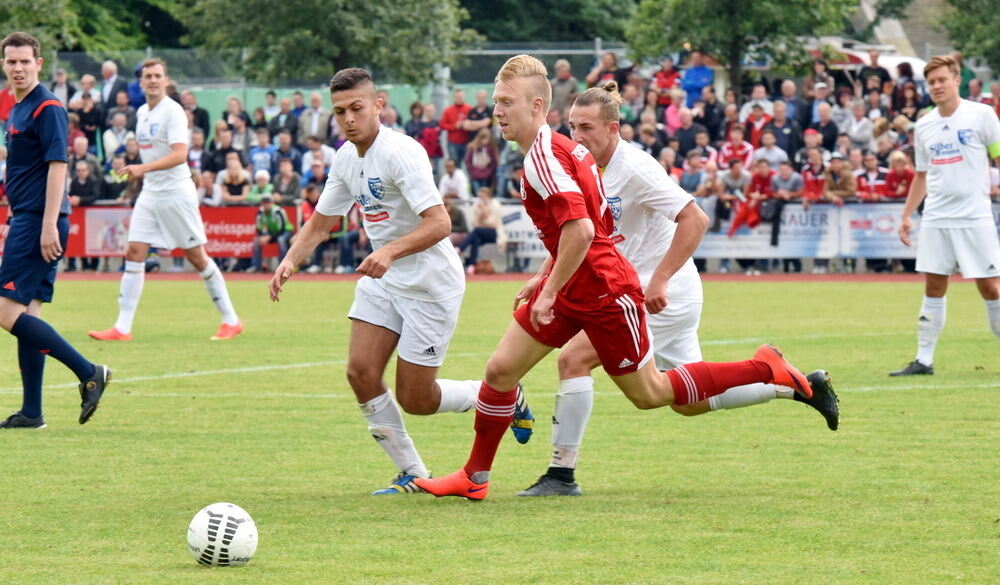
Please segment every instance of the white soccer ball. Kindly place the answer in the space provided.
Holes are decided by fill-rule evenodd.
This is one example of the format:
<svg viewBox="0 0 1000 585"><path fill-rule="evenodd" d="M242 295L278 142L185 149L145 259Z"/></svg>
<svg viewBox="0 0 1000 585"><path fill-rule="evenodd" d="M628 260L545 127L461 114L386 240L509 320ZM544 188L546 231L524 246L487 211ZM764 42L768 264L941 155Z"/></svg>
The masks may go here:
<svg viewBox="0 0 1000 585"><path fill-rule="evenodd" d="M244 509L234 504L222 502L207 506L198 512L189 524L187 536L189 549L192 555L200 564L208 566L241 566L248 563L257 549L258 537L256 525L250 515Z"/></svg>

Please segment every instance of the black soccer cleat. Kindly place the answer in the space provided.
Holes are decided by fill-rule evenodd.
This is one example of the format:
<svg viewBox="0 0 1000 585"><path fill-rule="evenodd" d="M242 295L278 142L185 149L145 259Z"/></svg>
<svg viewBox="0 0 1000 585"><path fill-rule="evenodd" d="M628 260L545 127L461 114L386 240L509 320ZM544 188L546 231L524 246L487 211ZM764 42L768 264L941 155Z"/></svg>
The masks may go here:
<svg viewBox="0 0 1000 585"><path fill-rule="evenodd" d="M47 427L43 416L32 418L25 417L20 411L14 413L1 422L0 420L0 429L14 429L18 428L37 429L43 429Z"/></svg>
<svg viewBox="0 0 1000 585"><path fill-rule="evenodd" d="M917 360L914 360L905 367L899 370L893 371L889 373L890 377L917 375L934 375L934 370L933 365L926 365Z"/></svg>
<svg viewBox="0 0 1000 585"><path fill-rule="evenodd" d="M818 411L825 418L828 428L832 431L836 431L839 426L839 399L833 388L832 382L827 371L823 370L816 370L806 376L814 395L807 399L802 397L797 393L792 396L794 400L802 402Z"/></svg>
<svg viewBox="0 0 1000 585"><path fill-rule="evenodd" d="M526 489L518 493L517 496L524 497L574 496L580 496L584 494L578 484L574 481L568 482L550 476L546 474L541 476L535 483Z"/></svg>
<svg viewBox="0 0 1000 585"><path fill-rule="evenodd" d="M81 413L79 419L79 424L84 424L89 420L96 410L103 394L106 388L110 383L111 379L111 371L106 365L95 365L95 371L92 377L79 385L79 389L81 398Z"/></svg>

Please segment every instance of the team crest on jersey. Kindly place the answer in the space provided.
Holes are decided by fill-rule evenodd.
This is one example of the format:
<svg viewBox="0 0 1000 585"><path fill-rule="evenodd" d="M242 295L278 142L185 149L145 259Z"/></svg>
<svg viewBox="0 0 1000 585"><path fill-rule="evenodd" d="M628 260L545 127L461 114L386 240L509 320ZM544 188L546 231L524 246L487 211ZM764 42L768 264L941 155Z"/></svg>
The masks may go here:
<svg viewBox="0 0 1000 585"><path fill-rule="evenodd" d="M583 161L589 152L585 146L579 144L573 149L572 153L578 160Z"/></svg>
<svg viewBox="0 0 1000 585"><path fill-rule="evenodd" d="M969 145L973 139L974 131L971 129L961 129L957 131L957 133L959 142L963 145Z"/></svg>
<svg viewBox="0 0 1000 585"><path fill-rule="evenodd" d="M373 178L367 178L368 186L372 196L378 200L382 200L385 195L385 191L384 186L381 179L377 177Z"/></svg>
<svg viewBox="0 0 1000 585"><path fill-rule="evenodd" d="M606 200L613 216L615 222L618 222L620 220L622 211L622 202L621 198L617 196L611 197L606 197Z"/></svg>
<svg viewBox="0 0 1000 585"><path fill-rule="evenodd" d="M160 123L151 123L149 126L149 134L154 137L157 133L160 126Z"/></svg>

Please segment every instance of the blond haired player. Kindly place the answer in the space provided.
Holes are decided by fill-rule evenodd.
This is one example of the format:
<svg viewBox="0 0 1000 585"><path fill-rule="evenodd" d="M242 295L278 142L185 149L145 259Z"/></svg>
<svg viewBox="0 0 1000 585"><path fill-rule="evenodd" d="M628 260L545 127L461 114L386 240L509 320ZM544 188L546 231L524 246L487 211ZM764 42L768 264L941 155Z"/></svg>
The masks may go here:
<svg viewBox="0 0 1000 585"><path fill-rule="evenodd" d="M603 366L622 391L637 407L646 409L697 402L735 386L757 382L774 383L794 388L807 397L813 395L805 376L784 359L776 347L762 345L750 361L716 364L697 362L661 374L653 362L646 321L645 298L635 270L613 244L614 221L603 193L598 167L586 148L551 130L545 121L552 94L544 64L529 55L519 55L508 60L495 78L494 113L504 138L516 142L526 154L521 194L526 213L531 217L550 256L516 296L514 318L488 363L476 405L475 438L470 456L464 468L441 478L415 480L416 486L435 495L483 499L489 491L489 474L501 437L514 415L517 381L555 348L561 347L582 330L587 334Z"/></svg>
<svg viewBox="0 0 1000 585"><path fill-rule="evenodd" d="M703 301L702 284L691 257L706 230L708 220L689 194L681 189L654 158L619 137L619 95L614 81L584 91L575 100L568 120L573 139L589 149L600 169L606 197L615 222L614 243L635 268L645 291L656 367L663 370L702 360L698 332ZM601 363L586 334L577 334L559 353L558 364L560 380L553 417L553 455L549 470L519 496L581 495L574 473L585 429L592 408L594 382L590 371ZM814 396L806 400L786 386L759 383L733 388L705 400L672 408L683 415L695 416L720 409L731 409L766 403L776 398L804 401L824 415L831 430L837 429L839 414L837 398L826 372L819 370L807 375Z"/></svg>
<svg viewBox="0 0 1000 585"><path fill-rule="evenodd" d="M158 59L148 59L141 64L140 85L148 101L137 110L136 137L139 145L142 164L124 166L121 172L133 179L143 179L143 186L132 213L119 296L119 314L114 326L108 330L87 332L92 338L105 341L130 341L133 322L142 292L146 259L150 246L168 250L180 248L202 278L209 296L221 316L221 324L211 340L228 340L242 332L243 327L233 307L222 273L205 251L206 236L199 210L197 194L187 162L189 136L186 116L182 106L165 94L169 82L166 64Z"/></svg>
<svg viewBox="0 0 1000 585"><path fill-rule="evenodd" d="M959 63L950 57L934 57L925 67L924 73L935 108L918 120L915 132L915 151L916 175L911 185L902 215L899 234L903 244L911 245L912 216L921 202L925 200L917 250L917 271L925 273L925 293L918 318L918 351L915 359L902 369L892 372L890 376L923 375L933 374L934 352L938 338L945 324L948 277L959 269L965 278L975 279L978 290L985 302L988 322L995 335L1000 339L1000 244L991 209L989 171L991 158L1000 162L1000 120L989 106L959 98L961 80Z"/></svg>

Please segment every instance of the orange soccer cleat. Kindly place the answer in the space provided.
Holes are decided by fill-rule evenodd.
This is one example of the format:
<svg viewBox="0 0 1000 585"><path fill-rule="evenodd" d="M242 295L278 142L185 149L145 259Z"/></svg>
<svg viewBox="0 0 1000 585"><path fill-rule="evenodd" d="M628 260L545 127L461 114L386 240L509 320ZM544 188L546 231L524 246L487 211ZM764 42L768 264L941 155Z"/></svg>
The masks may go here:
<svg viewBox="0 0 1000 585"><path fill-rule="evenodd" d="M236 325L231 325L224 323L221 324L217 332L209 339L214 340L229 340L243 332L243 326L241 321L238 321Z"/></svg>
<svg viewBox="0 0 1000 585"><path fill-rule="evenodd" d="M123 333L116 328L113 327L107 330L99 331L94 330L88 331L88 335L95 340L108 341L131 341L132 337L130 333Z"/></svg>
<svg viewBox="0 0 1000 585"><path fill-rule="evenodd" d="M772 383L791 388L805 398L812 398L813 394L809 380L798 369L785 359L780 349L766 343L758 348L752 359L764 362L770 367L772 374Z"/></svg>
<svg viewBox="0 0 1000 585"><path fill-rule="evenodd" d="M417 487L437 497L448 496L455 496L464 497L471 500L482 500L487 496L489 489L489 480L482 483L476 483L471 480L463 468L448 475L438 478L418 478L413 480ZM475 476L482 472L476 472Z"/></svg>

